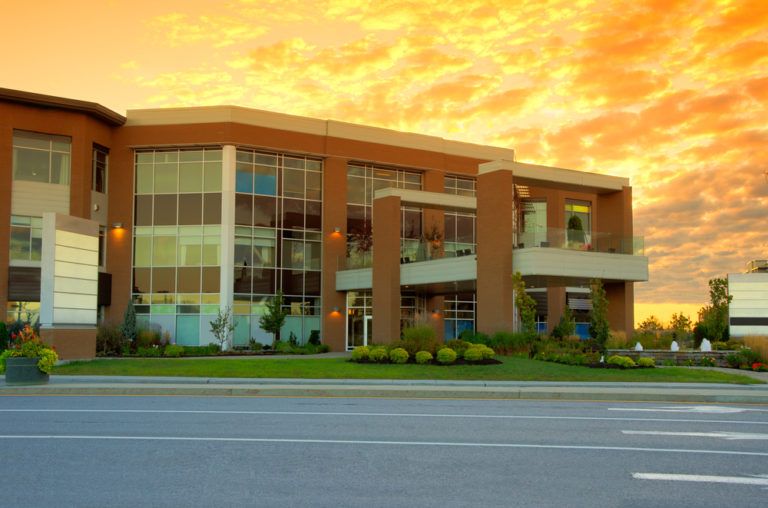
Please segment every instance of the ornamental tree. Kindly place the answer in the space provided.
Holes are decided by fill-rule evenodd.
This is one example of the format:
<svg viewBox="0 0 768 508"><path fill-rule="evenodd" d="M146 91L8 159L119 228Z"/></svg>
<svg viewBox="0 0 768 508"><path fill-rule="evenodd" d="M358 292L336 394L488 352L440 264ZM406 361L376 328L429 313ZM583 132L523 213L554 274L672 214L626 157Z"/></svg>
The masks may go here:
<svg viewBox="0 0 768 508"><path fill-rule="evenodd" d="M280 330L284 323L288 312L283 309L283 292L278 290L277 294L266 302L266 313L259 318L259 325L265 332L273 334L274 338L272 348L274 349L277 343L280 339Z"/></svg>

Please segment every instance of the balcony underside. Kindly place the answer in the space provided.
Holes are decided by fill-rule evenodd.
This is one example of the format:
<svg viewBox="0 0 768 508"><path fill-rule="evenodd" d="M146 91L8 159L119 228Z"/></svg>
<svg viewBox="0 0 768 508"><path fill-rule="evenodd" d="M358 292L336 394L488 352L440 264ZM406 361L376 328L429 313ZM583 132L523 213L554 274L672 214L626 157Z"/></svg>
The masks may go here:
<svg viewBox="0 0 768 508"><path fill-rule="evenodd" d="M606 282L648 281L648 258L643 256L578 251L540 247L514 250L513 271L519 271L523 276L528 287L549 287L586 285L591 278L599 278ZM403 288L416 289L433 295L475 292L477 275L477 255L471 255L403 264L400 268L400 284ZM336 276L336 291L364 290L372 288L372 268L337 271Z"/></svg>

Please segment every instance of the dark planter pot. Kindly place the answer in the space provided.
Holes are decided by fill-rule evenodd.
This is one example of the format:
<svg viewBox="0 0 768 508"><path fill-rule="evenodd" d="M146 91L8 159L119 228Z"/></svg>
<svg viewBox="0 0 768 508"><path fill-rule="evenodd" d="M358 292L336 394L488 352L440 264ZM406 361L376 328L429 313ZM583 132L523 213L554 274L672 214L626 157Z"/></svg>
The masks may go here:
<svg viewBox="0 0 768 508"><path fill-rule="evenodd" d="M39 358L16 357L16 358L6 358L6 371L5 376L6 384L12 384L17 385L46 384L49 380L49 374L41 371L37 365Z"/></svg>

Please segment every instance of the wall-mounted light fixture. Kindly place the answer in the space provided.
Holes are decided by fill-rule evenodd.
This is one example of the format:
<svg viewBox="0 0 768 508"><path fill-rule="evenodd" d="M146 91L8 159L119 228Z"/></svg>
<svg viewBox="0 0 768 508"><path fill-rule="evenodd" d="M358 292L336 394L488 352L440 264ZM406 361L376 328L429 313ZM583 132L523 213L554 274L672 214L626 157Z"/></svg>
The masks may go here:
<svg viewBox="0 0 768 508"><path fill-rule="evenodd" d="M440 313L440 309L436 308L435 307L432 311L433 314L438 314Z"/></svg>
<svg viewBox="0 0 768 508"><path fill-rule="evenodd" d="M341 230L342 229L338 226L336 226L333 228L333 232L336 234L340 234Z"/></svg>
<svg viewBox="0 0 768 508"><path fill-rule="evenodd" d="M112 228L115 229L123 229L123 223L121 222L113 222L112 224Z"/></svg>
<svg viewBox="0 0 768 508"><path fill-rule="evenodd" d="M339 313L339 308L338 306L334 306L332 309L332 313Z"/></svg>

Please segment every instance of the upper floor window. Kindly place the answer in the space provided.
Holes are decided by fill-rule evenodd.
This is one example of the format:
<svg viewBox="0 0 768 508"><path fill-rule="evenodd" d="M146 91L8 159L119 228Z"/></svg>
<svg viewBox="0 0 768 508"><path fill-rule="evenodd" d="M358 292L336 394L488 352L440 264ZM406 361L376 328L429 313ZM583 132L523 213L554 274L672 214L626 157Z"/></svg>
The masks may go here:
<svg viewBox="0 0 768 508"><path fill-rule="evenodd" d="M11 215L10 240L10 260L33 261L40 261L41 257L42 243L42 218L38 217L21 216Z"/></svg>
<svg viewBox="0 0 768 508"><path fill-rule="evenodd" d="M13 138L13 180L18 180L68 185L70 177L71 141L68 137L21 131L14 131Z"/></svg>
<svg viewBox="0 0 768 508"><path fill-rule="evenodd" d="M591 241L591 231L592 227L591 218L591 203L586 201L566 200L565 205L565 219L567 239L569 242L584 243L589 244Z"/></svg>
<svg viewBox="0 0 768 508"><path fill-rule="evenodd" d="M108 165L109 149L94 144L93 148L92 165L92 190L96 192L103 193L107 193L107 177Z"/></svg>
<svg viewBox="0 0 768 508"><path fill-rule="evenodd" d="M444 183L444 189L445 193L450 194L474 197L476 196L476 180L472 178L453 176L445 176Z"/></svg>

